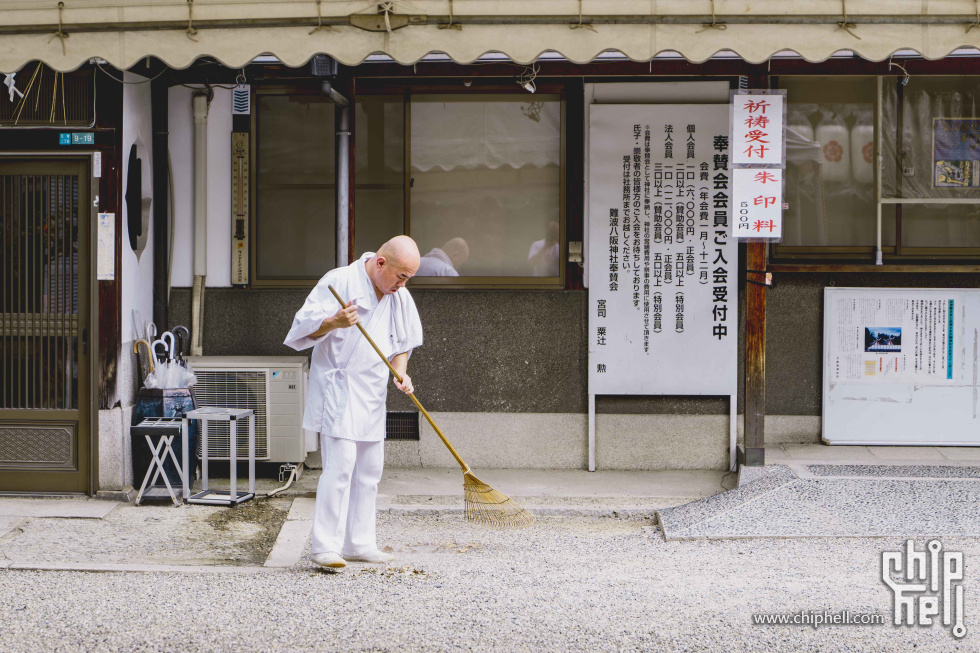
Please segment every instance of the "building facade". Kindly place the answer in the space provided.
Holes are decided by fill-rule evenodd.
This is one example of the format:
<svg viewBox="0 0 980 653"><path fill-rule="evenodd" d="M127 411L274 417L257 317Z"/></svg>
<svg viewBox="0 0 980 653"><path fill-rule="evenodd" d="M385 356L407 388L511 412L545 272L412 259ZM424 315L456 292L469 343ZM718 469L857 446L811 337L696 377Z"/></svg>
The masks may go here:
<svg viewBox="0 0 980 653"><path fill-rule="evenodd" d="M281 356L295 354L281 344L294 314L320 275L403 232L416 238L424 255L424 267L411 286L425 326L426 344L414 354L409 368L421 400L473 467L586 469L590 466L588 401L589 115L595 104L727 104L733 89L785 89L787 102L783 240L739 244L738 399L733 417L728 396L597 396L593 463L597 469L728 469L730 419L736 419L745 462L760 464L764 444L821 441L824 291L826 287L977 288L980 257L980 186L962 166L949 172L950 184L936 184L935 129L954 123L967 141L980 133L969 121L980 115L980 56L965 8L954 6L884 14L862 5L843 19L819 1L788 15L761 1L746 20L723 3L650 18L625 1L614 15L574 15L578 2L536 19L507 13L427 15L387 11L352 14L324 6L319 20L288 15L287 3L272 3L265 27L236 29L262 46L224 43L221 8L201 6L194 36L160 22L157 42L127 59L117 54L136 37L122 25L98 46L81 30L41 51L41 39L25 30L36 53L8 67L17 76L1 119L0 165L4 170L4 383L0 407L6 463L0 491L118 492L133 484L128 428L140 381L132 351L140 327L133 312L161 327L191 326L204 356ZM452 460L423 424L420 440L387 443L389 466L452 466ZM62 133L93 133L92 142L61 145ZM411 403L391 393L389 411L411 412ZM42 108L18 118L31 98ZM654 376L672 373L640 359ZM75 99L92 114L68 113Z"/></svg>

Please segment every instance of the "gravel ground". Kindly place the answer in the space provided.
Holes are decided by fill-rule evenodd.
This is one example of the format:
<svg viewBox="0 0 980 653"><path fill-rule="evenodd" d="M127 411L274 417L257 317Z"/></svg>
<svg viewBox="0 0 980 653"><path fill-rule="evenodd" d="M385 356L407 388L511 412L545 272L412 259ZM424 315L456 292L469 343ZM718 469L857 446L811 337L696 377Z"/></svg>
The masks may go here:
<svg viewBox="0 0 980 653"><path fill-rule="evenodd" d="M354 565L337 574L323 572L305 561L293 569L259 574L197 574L0 571L0 649L6 652L65 651L579 651L661 650L678 651L980 651L980 628L972 562L980 555L978 538L943 538L944 548L966 553L966 620L971 633L956 641L945 627L845 626L754 626L752 613L832 610L891 615L891 594L879 579L880 552L900 549L902 538L820 539L778 539L666 542L648 520L544 516L531 530L493 531L471 525L456 515L426 517L381 515L378 540L398 555L390 566Z"/></svg>

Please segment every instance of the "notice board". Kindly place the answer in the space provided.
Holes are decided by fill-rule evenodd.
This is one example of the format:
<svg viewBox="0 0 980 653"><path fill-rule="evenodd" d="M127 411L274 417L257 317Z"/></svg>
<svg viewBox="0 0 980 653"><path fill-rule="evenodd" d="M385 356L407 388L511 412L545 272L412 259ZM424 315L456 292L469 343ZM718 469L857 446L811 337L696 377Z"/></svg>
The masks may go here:
<svg viewBox="0 0 980 653"><path fill-rule="evenodd" d="M877 444L973 446L980 444L980 421L978 417L978 333L980 329L980 289L825 288L824 303L823 384L823 440L829 444Z"/></svg>
<svg viewBox="0 0 980 653"><path fill-rule="evenodd" d="M738 341L737 247L730 235L731 172L728 168L729 105L593 105L590 116L589 297L589 394L736 395Z"/></svg>

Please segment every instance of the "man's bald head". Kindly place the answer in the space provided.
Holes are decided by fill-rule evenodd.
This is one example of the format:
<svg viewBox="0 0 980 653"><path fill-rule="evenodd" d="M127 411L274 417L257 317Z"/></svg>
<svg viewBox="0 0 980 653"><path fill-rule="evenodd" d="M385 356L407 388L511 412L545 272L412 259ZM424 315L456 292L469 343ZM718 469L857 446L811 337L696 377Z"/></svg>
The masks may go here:
<svg viewBox="0 0 980 653"><path fill-rule="evenodd" d="M420 253L417 245L413 239L405 235L401 235L393 238L386 242L381 246L376 254L377 257L383 257L394 264L412 269L412 275L418 268L420 260Z"/></svg>
<svg viewBox="0 0 980 653"><path fill-rule="evenodd" d="M417 273L420 263L420 253L414 240L407 236L402 235L395 237L383 244L372 258L365 262L365 267L378 295L379 299L386 294L393 294L403 287Z"/></svg>

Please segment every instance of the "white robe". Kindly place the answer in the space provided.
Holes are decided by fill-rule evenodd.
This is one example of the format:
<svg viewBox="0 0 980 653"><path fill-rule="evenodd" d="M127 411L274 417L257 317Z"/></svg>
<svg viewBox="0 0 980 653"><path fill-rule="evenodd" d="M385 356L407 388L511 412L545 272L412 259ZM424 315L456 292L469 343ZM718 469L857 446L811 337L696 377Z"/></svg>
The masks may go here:
<svg viewBox="0 0 980 653"><path fill-rule="evenodd" d="M422 327L414 301L405 287L390 295L384 295L379 302L364 263L375 254L368 252L349 266L332 270L320 280L296 315L284 344L298 351L314 346L311 362L308 392L303 424L308 433L307 450L316 450L315 434L320 433L334 437L357 441L382 441L385 434L385 411L389 372L384 363L356 327L336 329L318 338L311 337L326 318L334 315L341 307L327 287L331 284L344 300L357 306L359 320L389 360L400 353L409 353L422 344Z"/></svg>

